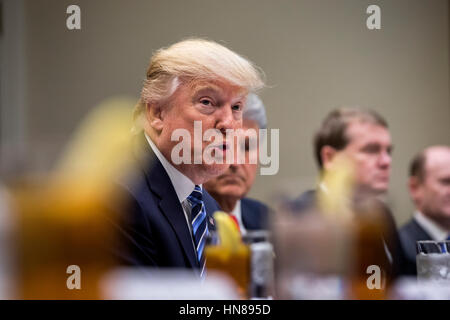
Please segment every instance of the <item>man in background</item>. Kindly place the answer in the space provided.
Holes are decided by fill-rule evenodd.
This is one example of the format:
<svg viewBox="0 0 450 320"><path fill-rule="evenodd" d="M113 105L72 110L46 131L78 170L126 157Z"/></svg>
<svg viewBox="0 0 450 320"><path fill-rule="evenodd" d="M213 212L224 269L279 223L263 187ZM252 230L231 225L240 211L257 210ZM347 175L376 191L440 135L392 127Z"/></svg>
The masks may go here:
<svg viewBox="0 0 450 320"><path fill-rule="evenodd" d="M385 251L383 263L389 266L387 272L392 278L402 273L405 264L397 229L393 217L384 201L388 190L391 168L391 160L392 144L391 137L386 120L375 111L356 108L341 108L332 111L328 114L314 138L314 148L316 160L322 175L328 170L332 169L337 159L344 156L351 164L354 183L354 193L377 201L383 209L381 214L386 227L381 239ZM317 190L311 190L304 193L289 204L289 209L296 213L310 211L317 211ZM318 189L322 192L327 193L327 185L320 179Z"/></svg>
<svg viewBox="0 0 450 320"><path fill-rule="evenodd" d="M245 162L241 164L235 163L230 165L229 169L224 173L212 179L205 183L205 188L219 204L223 211L230 213L237 223L243 237L247 232L247 230L256 230L267 229L268 225L268 207L264 204L256 200L245 197L252 187L258 167L258 163L251 163L251 158L258 159L259 149L259 142L255 145L249 142L249 135L245 135L245 140L241 146L245 154ZM260 129L265 129L267 125L267 119L264 105L260 99L256 94L250 94L247 98L247 103L244 109L243 116L243 130L254 129L259 141L259 135Z"/></svg>
<svg viewBox="0 0 450 320"><path fill-rule="evenodd" d="M400 236L403 248L407 257L408 267L412 273L416 273L416 241L423 240L433 240L437 241L450 240L450 146L432 146L427 148L414 157L410 166L410 174L408 186L410 194L415 206L416 211L412 219L403 226L400 230Z"/></svg>
<svg viewBox="0 0 450 320"><path fill-rule="evenodd" d="M357 191L379 197L384 197L388 189L390 175L392 143L387 123L380 115L373 111L359 109L343 108L332 111L328 114L314 138L314 152L317 163L321 172L328 170L333 164L334 159L340 155L344 155L353 163L355 184ZM307 209L316 204L315 191L308 191L291 203L294 210L299 211ZM320 182L319 186L323 191L327 187Z"/></svg>

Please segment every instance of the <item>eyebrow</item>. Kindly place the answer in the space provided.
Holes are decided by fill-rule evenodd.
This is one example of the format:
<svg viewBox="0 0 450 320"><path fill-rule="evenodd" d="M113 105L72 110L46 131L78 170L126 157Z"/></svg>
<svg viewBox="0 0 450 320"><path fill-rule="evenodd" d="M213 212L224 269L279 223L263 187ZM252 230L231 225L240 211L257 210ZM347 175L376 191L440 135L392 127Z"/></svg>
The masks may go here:
<svg viewBox="0 0 450 320"><path fill-rule="evenodd" d="M223 89L219 86L211 84L205 85L204 85L198 84L200 85L195 85L193 89L195 92L193 96L197 97L203 93L210 93L217 94L222 96L224 93ZM241 102L241 101L245 99L246 95L247 94L241 94L236 100Z"/></svg>
<svg viewBox="0 0 450 320"><path fill-rule="evenodd" d="M211 91L221 93L223 93L223 91L221 87L213 84L195 84L193 87L195 94L206 91Z"/></svg>

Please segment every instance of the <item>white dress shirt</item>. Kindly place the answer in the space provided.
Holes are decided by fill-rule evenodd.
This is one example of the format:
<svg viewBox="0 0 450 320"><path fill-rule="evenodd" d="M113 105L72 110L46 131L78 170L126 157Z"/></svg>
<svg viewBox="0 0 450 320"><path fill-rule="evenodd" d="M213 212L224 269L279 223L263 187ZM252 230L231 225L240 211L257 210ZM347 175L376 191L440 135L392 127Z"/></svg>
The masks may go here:
<svg viewBox="0 0 450 320"><path fill-rule="evenodd" d="M231 213L234 217L235 216L238 222L240 231L242 236L243 236L246 234L246 230L242 220L241 201L242 200L238 200L235 206L235 207Z"/></svg>
<svg viewBox="0 0 450 320"><path fill-rule="evenodd" d="M425 215L418 211L416 211L414 215L414 218L419 225L428 233L433 240L437 241L441 241L445 240L449 236L449 232L440 226L434 221Z"/></svg>

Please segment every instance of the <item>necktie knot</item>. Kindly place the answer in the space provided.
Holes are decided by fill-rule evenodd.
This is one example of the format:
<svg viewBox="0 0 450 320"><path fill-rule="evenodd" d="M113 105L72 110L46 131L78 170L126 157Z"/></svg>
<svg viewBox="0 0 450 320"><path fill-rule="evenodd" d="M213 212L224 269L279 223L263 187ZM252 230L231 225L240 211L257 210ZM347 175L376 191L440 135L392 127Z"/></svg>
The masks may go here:
<svg viewBox="0 0 450 320"><path fill-rule="evenodd" d="M201 205L203 201L202 198L202 190L199 185L195 185L195 187L192 193L187 198L193 208L198 205Z"/></svg>

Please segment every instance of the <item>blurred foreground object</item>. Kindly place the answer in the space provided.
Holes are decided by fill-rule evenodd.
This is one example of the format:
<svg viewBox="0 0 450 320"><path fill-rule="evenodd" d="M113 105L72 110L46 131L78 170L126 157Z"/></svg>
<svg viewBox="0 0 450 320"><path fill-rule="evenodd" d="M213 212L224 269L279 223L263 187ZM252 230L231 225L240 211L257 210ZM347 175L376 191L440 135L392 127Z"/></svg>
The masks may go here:
<svg viewBox="0 0 450 320"><path fill-rule="evenodd" d="M318 277L338 277L347 285L338 287L342 291L333 293L333 296L340 296L351 299L384 299L386 295L386 287L389 277L390 261L385 247L383 238L385 225L383 207L379 201L372 197L357 191L353 180L351 163L343 158L335 162L332 168L324 172L323 180L326 186L321 188L317 195L318 205L301 215L297 215L282 211L278 212L274 221L275 244L278 255L276 262L277 278L277 294L279 298L296 298L291 294L297 290L291 288L299 276L310 275L311 279ZM369 279L374 271L374 282Z"/></svg>
<svg viewBox="0 0 450 320"><path fill-rule="evenodd" d="M17 261L18 299L93 299L100 298L97 286L98 281L102 275L112 264L111 258L108 253L108 247L113 240L112 230L107 222L108 214L105 204L108 199L101 189L91 188L82 181L69 180L63 181L46 181L20 183L14 186L13 191L14 210L17 215L16 249ZM80 267L77 275L68 266ZM68 279L74 273L73 280Z"/></svg>
<svg viewBox="0 0 450 320"><path fill-rule="evenodd" d="M416 277L409 276L398 279L390 292L389 297L390 299L401 300L450 300L450 286L444 286L440 285L435 282L431 281L422 281L418 282Z"/></svg>
<svg viewBox="0 0 450 320"><path fill-rule="evenodd" d="M214 218L216 222L217 234L212 232L205 248L205 255L207 272L208 274L212 271L217 271L229 277L237 285L240 297L245 299L249 296L250 270L250 248L242 242L238 227L232 219L227 213L218 211L214 213Z"/></svg>
<svg viewBox="0 0 450 320"><path fill-rule="evenodd" d="M248 231L242 241L238 228L231 217L226 212L215 212L214 216L217 226L217 235L213 232L205 249L207 273L216 273L228 276L230 280L236 284L239 295L241 299L257 298L257 299L272 298L273 294L273 258L274 256L273 247L269 241L269 233L266 231Z"/></svg>
<svg viewBox="0 0 450 320"><path fill-rule="evenodd" d="M14 268L14 254L15 250L14 243L14 238L15 222L11 213L11 202L10 195L6 189L0 184L0 300L9 299L13 298L16 295L14 279L16 275Z"/></svg>
<svg viewBox="0 0 450 320"><path fill-rule="evenodd" d="M121 268L113 270L104 277L101 283L102 295L105 299L124 300L160 299L167 300L208 300L239 299L236 289L229 279L223 276L219 273L209 272L207 281L199 282L197 277L191 272L184 269L174 269L132 268Z"/></svg>
<svg viewBox="0 0 450 320"><path fill-rule="evenodd" d="M120 203L120 199L115 195L111 182L117 177L126 174L129 154L127 150L132 125L130 111L134 102L127 99L111 99L98 106L86 117L68 145L55 170L46 175L36 175L23 177L9 183L11 198L12 213L16 222L14 233L16 243L14 261L16 269L16 299L102 299L99 283L104 274L115 265L109 249L114 240L114 234L111 223L111 208Z"/></svg>
<svg viewBox="0 0 450 320"><path fill-rule="evenodd" d="M244 242L250 246L251 263L250 264L250 281L249 296L253 299L272 299L275 293L274 272L274 261L275 255L273 246L270 240L270 232L263 230L257 231L248 231L245 237L243 238Z"/></svg>
<svg viewBox="0 0 450 320"><path fill-rule="evenodd" d="M432 282L438 285L450 286L450 241L437 241L417 241L416 245L417 247L417 278L419 282Z"/></svg>

